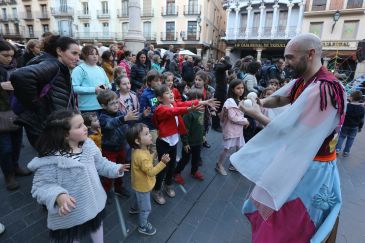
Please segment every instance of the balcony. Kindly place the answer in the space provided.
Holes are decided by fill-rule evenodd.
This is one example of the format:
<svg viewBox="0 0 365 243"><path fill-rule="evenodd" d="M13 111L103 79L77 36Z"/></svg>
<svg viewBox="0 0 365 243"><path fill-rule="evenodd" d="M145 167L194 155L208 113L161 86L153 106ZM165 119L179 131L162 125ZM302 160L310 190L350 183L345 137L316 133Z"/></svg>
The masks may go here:
<svg viewBox="0 0 365 243"><path fill-rule="evenodd" d="M143 35L147 42L148 41L155 41L157 40L156 35L156 33L150 32L144 32Z"/></svg>
<svg viewBox="0 0 365 243"><path fill-rule="evenodd" d="M0 6L5 5L13 5L17 4L16 0L0 0Z"/></svg>
<svg viewBox="0 0 365 243"><path fill-rule="evenodd" d="M227 30L226 35L226 40L245 39L290 39L297 35L296 30L296 26L291 26L287 28L286 26L277 26L275 31L272 34L272 27L270 26L266 26L268 27L263 27L260 32L258 27L253 27L248 29L247 34L246 31L246 27L237 29L231 28Z"/></svg>
<svg viewBox="0 0 365 243"><path fill-rule="evenodd" d="M33 13L31 12L24 12L22 16L23 20L28 21L33 21L34 19Z"/></svg>
<svg viewBox="0 0 365 243"><path fill-rule="evenodd" d="M7 16L3 16L0 18L0 22L6 22L10 21L10 18Z"/></svg>
<svg viewBox="0 0 365 243"><path fill-rule="evenodd" d="M20 21L19 20L18 16L9 16L9 21L16 22Z"/></svg>
<svg viewBox="0 0 365 243"><path fill-rule="evenodd" d="M51 8L51 14L55 17L73 17L74 11L75 10L71 7L67 6L64 6L56 8Z"/></svg>
<svg viewBox="0 0 365 243"><path fill-rule="evenodd" d="M153 9L144 9L141 14L141 17L154 17L154 13Z"/></svg>
<svg viewBox="0 0 365 243"><path fill-rule="evenodd" d="M120 18L128 18L129 13L128 15L128 9L118 9L117 12L117 17Z"/></svg>
<svg viewBox="0 0 365 243"><path fill-rule="evenodd" d="M76 39L83 40L114 40L118 38L119 33L113 32L76 32L73 37Z"/></svg>
<svg viewBox="0 0 365 243"><path fill-rule="evenodd" d="M178 36L178 32L161 32L161 41L177 41Z"/></svg>
<svg viewBox="0 0 365 243"><path fill-rule="evenodd" d="M184 15L200 15L201 13L201 9L200 5L194 5L190 4L192 5L184 5Z"/></svg>
<svg viewBox="0 0 365 243"><path fill-rule="evenodd" d="M20 31L8 30L0 32L0 36L3 36L4 39L13 39L22 38L22 35Z"/></svg>
<svg viewBox="0 0 365 243"><path fill-rule="evenodd" d="M78 15L77 13L78 19L90 19L91 17L90 13L87 11L78 11Z"/></svg>
<svg viewBox="0 0 365 243"><path fill-rule="evenodd" d="M362 8L363 2L364 1L348 1L347 4L346 8L349 9L358 8Z"/></svg>
<svg viewBox="0 0 365 243"><path fill-rule="evenodd" d="M173 5L169 5L171 6L163 7L162 10L161 15L164 16L177 16L178 14L178 6Z"/></svg>
<svg viewBox="0 0 365 243"><path fill-rule="evenodd" d="M107 11L98 10L97 13L97 18L100 19L110 19L110 13Z"/></svg>
<svg viewBox="0 0 365 243"><path fill-rule="evenodd" d="M180 33L180 37L181 36L183 41L200 41L200 32L187 32L183 31Z"/></svg>
<svg viewBox="0 0 365 243"><path fill-rule="evenodd" d="M50 15L48 11L42 11L38 13L37 14L37 18L41 20L48 20L50 19Z"/></svg>

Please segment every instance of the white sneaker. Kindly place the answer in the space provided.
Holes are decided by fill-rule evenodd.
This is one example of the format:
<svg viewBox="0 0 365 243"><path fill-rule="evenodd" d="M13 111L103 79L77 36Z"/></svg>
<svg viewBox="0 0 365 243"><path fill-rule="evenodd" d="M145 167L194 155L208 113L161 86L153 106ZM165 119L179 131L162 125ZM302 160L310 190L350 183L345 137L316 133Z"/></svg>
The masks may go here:
<svg viewBox="0 0 365 243"><path fill-rule="evenodd" d="M5 230L5 226L4 225L0 223L0 236Z"/></svg>
<svg viewBox="0 0 365 243"><path fill-rule="evenodd" d="M215 168L216 171L220 174L224 176L227 176L227 172L226 171L222 165L218 165L218 163Z"/></svg>

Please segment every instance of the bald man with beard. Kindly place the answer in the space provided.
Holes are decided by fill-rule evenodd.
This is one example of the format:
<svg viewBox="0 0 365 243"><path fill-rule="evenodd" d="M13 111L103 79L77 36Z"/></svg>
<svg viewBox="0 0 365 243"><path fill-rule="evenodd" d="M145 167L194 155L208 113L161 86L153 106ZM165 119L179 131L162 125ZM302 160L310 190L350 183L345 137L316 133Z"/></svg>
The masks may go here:
<svg viewBox="0 0 365 243"><path fill-rule="evenodd" d="M322 66L321 61L322 48L320 39L312 34L301 34L292 39L285 48L285 60L287 67L291 69L296 79L292 81L269 97L260 100L250 108L240 106L244 112L267 126L241 149L231 156L231 161L240 173L252 181L255 185L243 207L243 212L248 218L252 226L252 242L274 243L291 242L299 243L316 242L335 242L338 217L342 202L339 176L337 167L335 146L337 142L337 133L343 121L345 110L345 95L343 87L332 73ZM291 106L272 120L261 113L260 106L270 108L280 107L286 105Z"/></svg>

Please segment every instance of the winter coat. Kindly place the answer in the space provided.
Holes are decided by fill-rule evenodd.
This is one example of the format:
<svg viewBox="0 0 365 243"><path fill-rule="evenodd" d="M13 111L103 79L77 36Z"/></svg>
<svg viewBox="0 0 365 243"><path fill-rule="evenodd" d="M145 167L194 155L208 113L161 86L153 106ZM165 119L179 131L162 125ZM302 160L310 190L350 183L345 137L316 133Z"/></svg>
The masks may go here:
<svg viewBox="0 0 365 243"><path fill-rule="evenodd" d="M142 118L142 122L148 126L150 130L154 130L156 129L152 122L152 117L158 104L158 101L156 96L155 95L154 91L150 88L145 88L140 98L140 108L139 112L142 113L148 107L152 108L151 109L151 112L149 116L145 117Z"/></svg>
<svg viewBox="0 0 365 243"><path fill-rule="evenodd" d="M7 111L11 110L10 103L11 96L13 95L13 92L7 91L2 89L0 85L0 111ZM12 66L8 65L1 65L0 63L0 83L3 82L9 81L9 75L11 71L15 70L16 69Z"/></svg>
<svg viewBox="0 0 365 243"><path fill-rule="evenodd" d="M244 113L241 111L236 103L233 98L228 98L224 104L223 109L220 115L221 115L221 125L223 133L223 138L225 139L238 138L243 136L243 126L247 125L249 124L248 120L244 117Z"/></svg>
<svg viewBox="0 0 365 243"><path fill-rule="evenodd" d="M182 77L184 81L185 81L190 85L192 84L195 78L195 75L193 67L193 63L188 62L184 62L186 63L183 63L182 72Z"/></svg>
<svg viewBox="0 0 365 243"><path fill-rule="evenodd" d="M135 92L139 89L143 87L144 83L144 80L147 75L148 69L146 65L145 64L137 63L136 64L132 66L131 71L131 76L130 74L131 79L131 83L132 87L131 89Z"/></svg>
<svg viewBox="0 0 365 243"><path fill-rule="evenodd" d="M48 212L47 223L47 227L52 230L65 229L80 225L92 219L105 208L106 198L106 194L100 182L99 175L111 178L116 178L124 175L119 173L120 165L111 162L102 156L100 150L91 139L87 139L82 147L82 153L79 162L72 158L58 155L35 158L27 165L30 170L35 171L31 193L33 197L37 199L38 203L45 205ZM59 208L56 203L57 196L62 193L66 193L76 199L76 208L71 209L71 213L61 217L58 212Z"/></svg>

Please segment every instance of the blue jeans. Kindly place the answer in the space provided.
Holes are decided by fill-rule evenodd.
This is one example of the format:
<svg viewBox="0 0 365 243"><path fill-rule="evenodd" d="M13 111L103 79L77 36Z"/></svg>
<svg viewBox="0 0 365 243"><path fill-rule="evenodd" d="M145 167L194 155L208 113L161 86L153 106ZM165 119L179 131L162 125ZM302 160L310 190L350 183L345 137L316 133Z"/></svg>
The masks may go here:
<svg viewBox="0 0 365 243"><path fill-rule="evenodd" d="M341 129L337 146L336 145L336 150L339 151L341 151L343 142L344 142L346 138L347 138L344 150L343 152L348 153L350 152L350 150L355 138L358 131L358 128L356 127L347 127L343 126Z"/></svg>
<svg viewBox="0 0 365 243"><path fill-rule="evenodd" d="M1 169L5 177L10 175L14 173L16 168L18 167L18 162L21 148L22 140L22 136L23 132L22 128L15 131L9 132L4 132L0 133L0 163Z"/></svg>
<svg viewBox="0 0 365 243"><path fill-rule="evenodd" d="M134 191L133 199L132 204L132 208L138 210L139 210L139 226L142 227L146 225L147 224L149 215L151 211L151 207L150 192L140 192Z"/></svg>

